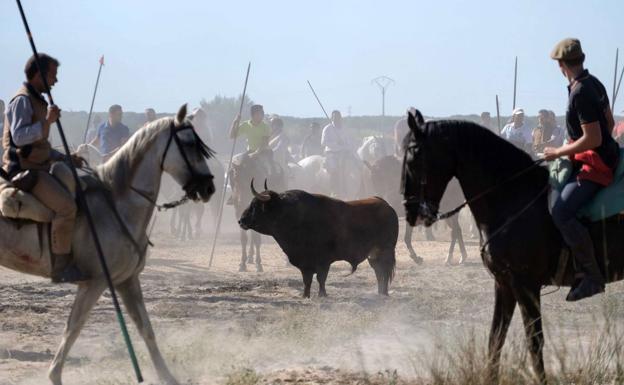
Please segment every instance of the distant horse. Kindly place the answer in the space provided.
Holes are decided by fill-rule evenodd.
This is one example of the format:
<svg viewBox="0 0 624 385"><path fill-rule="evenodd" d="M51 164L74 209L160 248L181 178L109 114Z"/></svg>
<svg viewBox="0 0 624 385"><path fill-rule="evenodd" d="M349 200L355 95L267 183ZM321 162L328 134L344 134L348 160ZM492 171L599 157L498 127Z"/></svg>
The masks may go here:
<svg viewBox="0 0 624 385"><path fill-rule="evenodd" d="M373 135L363 138L362 144L356 152L358 156L361 160L372 164L377 161L389 154L386 148L386 145L384 141L384 137L382 136Z"/></svg>
<svg viewBox="0 0 624 385"><path fill-rule="evenodd" d="M404 212L400 191L400 186L401 164L397 158L393 156L387 156L372 164L364 162L369 171L370 180L373 187L373 194L383 197L402 217ZM459 264L463 264L467 258L467 254L464 243L458 216L454 216L444 221L451 230L451 240L446 261L446 265L451 265L456 242L458 243L461 254ZM442 206L451 208L458 205L465 200L457 182L452 181L444 196ZM422 264L422 258L418 257L412 245L412 240L413 226L406 226L404 237L404 241L412 259L418 264Z"/></svg>
<svg viewBox="0 0 624 385"><path fill-rule="evenodd" d="M299 161L297 165L290 165L290 173L292 177L288 184L288 189L300 189L308 192L329 195L332 191L329 174L325 167L325 157L320 155L312 155ZM360 198L364 196L363 181L362 177L364 171L364 167L359 159L354 156L345 159L345 196L351 199Z"/></svg>
<svg viewBox="0 0 624 385"><path fill-rule="evenodd" d="M200 140L186 116L186 104L178 112L175 118L162 118L143 127L108 161L95 169L99 187L90 188L86 194L86 200L95 219L95 224L112 281L137 329L144 340L161 382L171 385L179 384L170 372L159 351L144 302L139 276L144 267L148 242L146 231L154 209L154 203L159 191L163 172L170 174L184 189L189 198L196 200L208 201L214 191L212 176L205 159L212 156L211 152ZM106 281L85 216L77 215L72 245L74 259L79 269L92 278L77 285L77 291L61 341L48 373L51 382L55 385L61 385L63 366L69 352L85 323L92 308L107 287ZM21 272L50 278L51 265L50 250L40 245L47 245L49 241L46 231L40 231L38 224L0 217L0 265ZM113 215L113 209L118 212L119 216Z"/></svg>
<svg viewBox="0 0 624 385"><path fill-rule="evenodd" d="M270 165L268 163L272 157L263 152L256 152L240 157L232 163L229 179L232 192L231 200L234 206L237 222L253 198L249 188L252 179L257 180L267 180L270 185L279 191L285 190L286 186L286 174L283 170L279 169L272 173ZM255 258L256 269L259 273L263 271L261 255L260 256L261 235L255 231L251 231L251 241L249 252L247 250L247 240L248 242L247 230L240 229L240 238L242 251L239 271L247 271L246 263L254 263ZM272 151L269 149L263 151Z"/></svg>
<svg viewBox="0 0 624 385"><path fill-rule="evenodd" d="M223 164L217 158L212 158L207 161L209 166L214 175L214 182L216 190L211 200L206 204L199 202L192 202L178 207L172 210L170 222L171 233L182 241L201 238L202 232L202 224L207 205L214 218L218 216L219 205L222 201L223 185L225 181L225 172ZM170 196L169 200L175 199Z"/></svg>
<svg viewBox="0 0 624 385"><path fill-rule="evenodd" d="M540 287L554 283L570 286L574 283L574 267L565 259L566 246L550 215L548 204L549 173L545 168L536 166L529 155L485 128L470 122L458 121L435 121L422 123L410 115L408 121L411 130L406 139L406 152L403 173L403 182L408 222L429 225L437 220L439 202L449 181L454 177L458 179L481 232L483 262L495 278L495 305L489 340L489 383L497 383L501 351L516 305L520 306L533 367L538 380L545 384L546 378L543 357L544 340L540 304ZM600 267L608 282L624 279L624 224L618 216L588 224L593 239Z"/></svg>

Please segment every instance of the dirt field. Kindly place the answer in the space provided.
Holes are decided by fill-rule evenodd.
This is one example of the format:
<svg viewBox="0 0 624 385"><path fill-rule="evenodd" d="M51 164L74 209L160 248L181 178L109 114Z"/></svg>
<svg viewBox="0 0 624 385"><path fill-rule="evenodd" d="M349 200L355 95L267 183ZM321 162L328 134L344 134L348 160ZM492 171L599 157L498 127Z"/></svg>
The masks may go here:
<svg viewBox="0 0 624 385"><path fill-rule="evenodd" d="M421 233L415 233L415 247L426 263L418 267L411 261L404 246L399 243L397 270L389 298L378 297L373 270L365 263L351 276L348 264L334 264L328 279L328 298L318 299L314 282L312 300L301 299L302 283L298 270L287 265L279 247L266 238L263 246L264 272L237 273L240 252L231 223L217 249L215 266L208 270L211 236L184 243L174 239L162 222L153 236L157 247L152 249L142 280L147 304L161 349L173 372L182 384L329 383L392 384L428 380L437 362L453 357L465 340L476 339L477 349L481 349L488 330L493 306L493 281L481 263L475 241L469 244L469 262L463 266L446 267L444 261L448 245L446 231L438 231L438 242L425 242ZM57 345L74 296L72 285L53 285L46 281L0 268L0 384L47 384L46 371ZM555 359L563 348L567 356L576 356L583 346L593 346L604 323L604 313L622 325L624 303L624 284L610 285L605 295L572 305L565 303L566 288L543 297L547 339L546 352L549 371L559 370L562 364ZM99 302L71 353L63 375L66 384L132 384L134 380L109 297L105 295ZM147 384L157 384L154 371L142 342L131 325L131 332ZM520 317L517 311L506 350L523 351Z"/></svg>

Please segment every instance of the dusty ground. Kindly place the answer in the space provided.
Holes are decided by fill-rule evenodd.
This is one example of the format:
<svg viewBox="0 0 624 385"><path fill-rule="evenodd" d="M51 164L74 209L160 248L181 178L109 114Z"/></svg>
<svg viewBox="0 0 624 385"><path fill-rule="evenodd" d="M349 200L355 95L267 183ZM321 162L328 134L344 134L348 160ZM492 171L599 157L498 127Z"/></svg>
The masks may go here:
<svg viewBox="0 0 624 385"><path fill-rule="evenodd" d="M489 326L493 303L493 281L481 264L475 241L468 246L470 260L465 266L448 267L443 264L448 244L445 231L438 232L440 241L424 242L420 233L415 234L415 246L426 262L419 267L411 261L404 246L399 244L396 276L389 299L377 296L374 274L368 264L362 264L354 275L348 276L349 268L345 263L332 266L328 281L328 299L317 299L313 284L313 299L301 299L302 283L298 270L286 264L280 248L265 239L263 250L265 273L238 273L239 247L231 225L218 246L215 265L208 269L211 236L184 243L174 239L162 224L155 232L155 244L142 277L146 301L163 354L180 382L185 384L246 383L398 383L428 376L428 370L437 356L453 350L458 341L468 336L485 337ZM0 384L47 384L46 371L57 345L73 299L74 288L70 285L53 285L43 280L0 268ZM71 353L64 374L65 384L134 384L130 365L116 322L110 299L106 294L99 302ZM573 349L597 329L605 308L615 309L616 319L621 324L624 305L624 285L616 284L609 287L605 296L570 305L563 300L567 290L563 289L543 297L547 337L546 356L551 357L562 340ZM130 325L132 336L147 383L158 383L141 339ZM521 341L520 318L516 313L511 333L511 340ZM549 360L549 370L555 365Z"/></svg>

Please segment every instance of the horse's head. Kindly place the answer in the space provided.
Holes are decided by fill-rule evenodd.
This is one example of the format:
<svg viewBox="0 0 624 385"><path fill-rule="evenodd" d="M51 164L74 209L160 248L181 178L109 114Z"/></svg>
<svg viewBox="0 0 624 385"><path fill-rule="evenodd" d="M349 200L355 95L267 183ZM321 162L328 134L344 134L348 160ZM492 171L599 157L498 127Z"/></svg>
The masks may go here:
<svg viewBox="0 0 624 385"><path fill-rule="evenodd" d="M212 175L206 162L213 154L212 150L203 142L196 132L190 120L186 119L187 107L183 105L171 123L168 137L161 165L162 169L169 174L182 186L188 197L194 200L200 200L207 202L215 191Z"/></svg>
<svg viewBox="0 0 624 385"><path fill-rule="evenodd" d="M417 109L415 114L408 113L408 123L410 130L404 140L405 151L402 174L401 189L405 200L406 218L409 224L413 226L422 221L427 226L433 224L437 219L439 205L447 185L454 175L456 166L454 158L448 148L448 138L432 133L430 127L431 123L425 123L421 113Z"/></svg>

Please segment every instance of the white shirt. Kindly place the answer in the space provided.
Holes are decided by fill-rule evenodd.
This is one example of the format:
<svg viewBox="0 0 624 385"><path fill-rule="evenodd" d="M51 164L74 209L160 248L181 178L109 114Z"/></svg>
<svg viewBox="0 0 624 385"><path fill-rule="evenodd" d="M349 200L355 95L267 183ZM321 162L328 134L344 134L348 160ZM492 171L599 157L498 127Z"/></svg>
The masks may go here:
<svg viewBox="0 0 624 385"><path fill-rule="evenodd" d="M522 141L527 144L532 143L532 130L525 122L519 127L515 127L513 121L505 126L501 132L500 136L510 141L518 142Z"/></svg>
<svg viewBox="0 0 624 385"><path fill-rule="evenodd" d="M350 144L347 136L343 128L337 128L331 123L324 127L322 134L321 140L321 144L324 148L325 152L333 152L350 151Z"/></svg>

